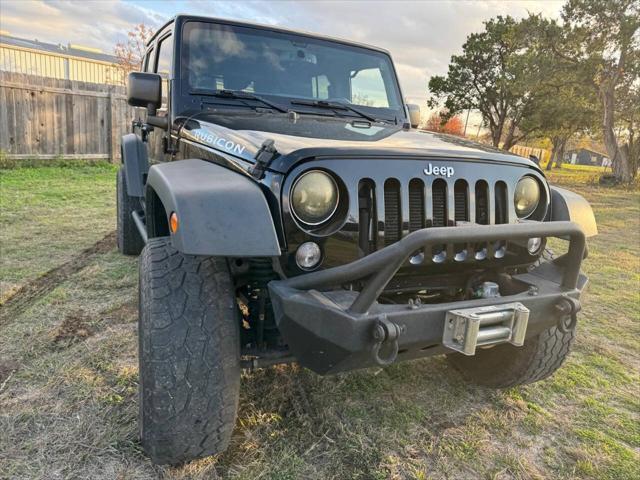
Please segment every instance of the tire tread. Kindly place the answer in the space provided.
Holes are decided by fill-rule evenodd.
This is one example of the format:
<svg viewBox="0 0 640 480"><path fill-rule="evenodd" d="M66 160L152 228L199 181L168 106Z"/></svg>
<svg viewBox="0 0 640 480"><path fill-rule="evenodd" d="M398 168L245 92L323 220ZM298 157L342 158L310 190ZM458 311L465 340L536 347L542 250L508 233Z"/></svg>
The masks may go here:
<svg viewBox="0 0 640 480"><path fill-rule="evenodd" d="M564 333L554 326L527 340L524 346L518 347L506 344L497 346L486 350L478 350L475 356L467 357L460 354L452 354L448 356L448 360L455 368L459 370L468 381L481 385L497 388L509 388L520 385L532 383L546 379L559 369L570 353L575 337L575 330Z"/></svg>
<svg viewBox="0 0 640 480"><path fill-rule="evenodd" d="M240 374L238 322L233 287L225 259L184 255L173 248L167 238L150 239L140 258L141 291L140 300L140 355L141 393L140 406L141 438L144 449L156 464L176 464L223 451L228 445L235 422L239 395Z"/></svg>

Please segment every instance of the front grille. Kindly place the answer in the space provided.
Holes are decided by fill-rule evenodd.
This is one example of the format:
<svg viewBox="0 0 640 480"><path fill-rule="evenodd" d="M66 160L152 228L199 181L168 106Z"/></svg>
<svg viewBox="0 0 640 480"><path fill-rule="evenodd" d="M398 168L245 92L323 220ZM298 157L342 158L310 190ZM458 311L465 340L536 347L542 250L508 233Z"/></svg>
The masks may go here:
<svg viewBox="0 0 640 480"><path fill-rule="evenodd" d="M358 229L360 251L365 255L377 249L393 244L412 232L423 228L451 226L464 222L483 224L509 223L508 192L507 185L502 181L490 184L483 180L469 183L465 180L430 179L412 178L406 183L394 178L388 178L382 182L366 178L359 182L359 211L361 216ZM481 244L469 245L457 244L437 246L433 251L433 261L444 261L439 259L482 259L493 254L494 249L491 245Z"/></svg>

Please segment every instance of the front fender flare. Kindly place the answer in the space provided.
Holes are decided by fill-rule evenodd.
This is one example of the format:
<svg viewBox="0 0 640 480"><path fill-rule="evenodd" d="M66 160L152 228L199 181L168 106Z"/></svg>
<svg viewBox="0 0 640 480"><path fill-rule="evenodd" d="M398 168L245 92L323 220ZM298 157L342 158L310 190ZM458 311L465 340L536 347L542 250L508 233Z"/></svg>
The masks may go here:
<svg viewBox="0 0 640 480"><path fill-rule="evenodd" d="M598 234L597 226L594 214L590 205L586 199L580 195L571 191L554 186L551 186L551 221L571 221L577 223L582 229L586 237L594 236Z"/></svg>
<svg viewBox="0 0 640 480"><path fill-rule="evenodd" d="M177 232L171 235L173 246L185 254L234 257L279 256L281 251L270 211L265 196L257 183L245 175L200 159L189 159L153 165L149 171L146 188L152 188L160 199L168 217L174 211L178 217L179 225Z"/></svg>

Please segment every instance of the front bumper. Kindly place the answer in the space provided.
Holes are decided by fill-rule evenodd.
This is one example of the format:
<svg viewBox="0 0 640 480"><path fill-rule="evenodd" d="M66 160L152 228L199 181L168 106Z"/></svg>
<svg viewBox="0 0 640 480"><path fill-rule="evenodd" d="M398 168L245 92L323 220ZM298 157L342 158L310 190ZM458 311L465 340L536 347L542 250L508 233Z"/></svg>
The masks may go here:
<svg viewBox="0 0 640 480"><path fill-rule="evenodd" d="M448 311L485 306L520 303L530 310L526 337L531 337L562 321L567 314L563 301L576 306L588 279L579 272L585 249L585 237L578 224L563 221L501 225L446 227L423 229L412 233L396 243L349 264L280 281L270 281L269 287L277 324L292 353L300 364L320 374L325 374L388 363L382 353L391 339L398 361L453 351L442 345L445 318ZM543 263L526 273L509 277L509 290L516 293L494 298L431 304L388 305L378 303L377 299L401 266L419 250L429 251L434 245L522 240L533 237L550 237L569 238L569 248L566 254L549 263ZM361 292L345 290L338 287L364 279ZM395 354L387 357L396 360Z"/></svg>

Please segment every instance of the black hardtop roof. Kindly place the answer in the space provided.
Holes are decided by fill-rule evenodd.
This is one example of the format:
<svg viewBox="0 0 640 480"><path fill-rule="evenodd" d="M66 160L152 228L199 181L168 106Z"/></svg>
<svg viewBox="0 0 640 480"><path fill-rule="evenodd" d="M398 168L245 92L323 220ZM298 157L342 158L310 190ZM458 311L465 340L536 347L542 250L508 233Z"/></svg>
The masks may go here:
<svg viewBox="0 0 640 480"><path fill-rule="evenodd" d="M183 22L192 20L219 23L228 25L249 27L259 29L283 33L290 33L316 39L325 40L377 51L389 55L391 54L388 50L375 46L320 34L268 25L222 18L183 14L177 14L159 28L147 43L147 48L151 44L166 27L172 23L179 20Z"/></svg>

